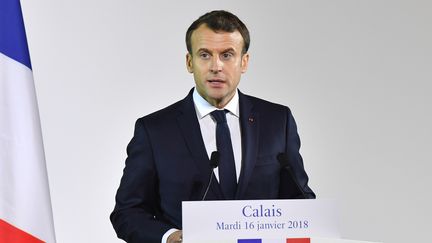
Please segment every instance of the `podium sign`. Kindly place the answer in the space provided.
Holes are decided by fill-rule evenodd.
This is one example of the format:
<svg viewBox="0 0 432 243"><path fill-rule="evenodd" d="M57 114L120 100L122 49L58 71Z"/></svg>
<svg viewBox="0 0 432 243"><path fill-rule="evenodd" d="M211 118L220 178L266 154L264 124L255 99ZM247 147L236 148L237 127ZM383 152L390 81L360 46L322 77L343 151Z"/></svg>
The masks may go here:
<svg viewBox="0 0 432 243"><path fill-rule="evenodd" d="M264 239L273 239L267 242L285 242L302 243L307 241L289 241L286 239L292 239L316 237L329 238L340 238L337 222L337 212L335 202L331 200L249 200L243 201L236 200L232 201L193 201L183 202L182 206L183 216L183 241L186 243L207 242L258 243L267 241L258 241Z"/></svg>
<svg viewBox="0 0 432 243"><path fill-rule="evenodd" d="M219 240L215 241L213 240L209 240L205 241L205 243L380 243L378 242L361 241L351 240L340 239L320 238L289 238L285 239L240 239L236 241L237 240ZM199 242L195 241L191 243L203 243L204 242ZM182 241L186 243L190 243L192 242L190 241Z"/></svg>

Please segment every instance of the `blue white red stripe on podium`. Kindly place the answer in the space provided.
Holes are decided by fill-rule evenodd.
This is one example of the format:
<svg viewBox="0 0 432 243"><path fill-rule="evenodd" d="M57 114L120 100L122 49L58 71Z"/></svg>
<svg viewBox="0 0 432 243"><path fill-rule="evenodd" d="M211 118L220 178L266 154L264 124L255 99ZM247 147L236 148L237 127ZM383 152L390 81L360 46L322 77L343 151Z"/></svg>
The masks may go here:
<svg viewBox="0 0 432 243"><path fill-rule="evenodd" d="M310 238L287 238L286 241L281 240L280 242L283 243L311 243L311 242ZM238 239L237 243L267 243L264 239L264 242L263 239ZM277 242L273 241L271 243L275 243Z"/></svg>

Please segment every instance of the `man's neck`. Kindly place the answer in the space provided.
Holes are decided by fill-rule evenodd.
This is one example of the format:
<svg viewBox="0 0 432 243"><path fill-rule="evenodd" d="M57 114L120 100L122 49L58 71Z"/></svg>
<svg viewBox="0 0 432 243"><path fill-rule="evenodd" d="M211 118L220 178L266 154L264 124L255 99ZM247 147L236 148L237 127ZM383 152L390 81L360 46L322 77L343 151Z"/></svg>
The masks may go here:
<svg viewBox="0 0 432 243"><path fill-rule="evenodd" d="M229 102L224 105L225 106L219 107L215 106L210 103L199 94L195 88L193 95L193 99L199 116L201 118L206 115L212 111L216 109L223 109L223 108L227 109L233 114L238 117L239 117L239 98L238 91L235 92L234 95Z"/></svg>

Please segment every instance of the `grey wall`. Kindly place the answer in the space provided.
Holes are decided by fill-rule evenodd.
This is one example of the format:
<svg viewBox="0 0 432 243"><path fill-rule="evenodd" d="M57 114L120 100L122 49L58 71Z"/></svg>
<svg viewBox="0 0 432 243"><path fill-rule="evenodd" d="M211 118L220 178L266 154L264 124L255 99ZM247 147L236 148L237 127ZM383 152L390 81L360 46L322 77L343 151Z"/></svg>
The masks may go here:
<svg viewBox="0 0 432 243"><path fill-rule="evenodd" d="M135 119L184 97L193 84L192 76L186 71L184 33L191 22L204 12L214 9L232 10L249 26L252 36L250 69L242 79L240 88L244 92L290 106L297 120L303 144L302 151L311 180L310 184L320 198L336 198L341 204L342 235L347 238L398 243L407 242L423 242L429 230L432 204L430 189L432 117L431 111L432 51L432 5L430 1L351 0L317 1L150 1L78 0L70 1L22 0L39 102L58 242L118 242L108 220L124 164L126 146L132 136Z"/></svg>

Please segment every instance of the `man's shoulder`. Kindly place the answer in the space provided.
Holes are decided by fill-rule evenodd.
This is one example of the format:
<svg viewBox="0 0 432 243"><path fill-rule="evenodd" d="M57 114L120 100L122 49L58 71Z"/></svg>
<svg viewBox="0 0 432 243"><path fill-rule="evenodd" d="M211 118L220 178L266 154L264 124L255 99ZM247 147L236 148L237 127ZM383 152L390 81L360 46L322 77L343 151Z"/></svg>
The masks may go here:
<svg viewBox="0 0 432 243"><path fill-rule="evenodd" d="M246 102L252 105L255 110L273 112L285 112L290 111L289 107L285 105L277 103L250 95L241 93L240 98L240 102Z"/></svg>
<svg viewBox="0 0 432 243"><path fill-rule="evenodd" d="M162 109L155 111L140 118L138 119L140 120L149 122L151 121L155 121L157 122L162 120L173 119L179 114L180 107L182 107L182 100L180 100L175 103L168 106Z"/></svg>
<svg viewBox="0 0 432 243"><path fill-rule="evenodd" d="M193 105L192 100L189 93L187 97L159 110L155 111L140 118L138 119L140 120L150 122L159 122L174 119L179 115L183 113L186 109L193 109Z"/></svg>

